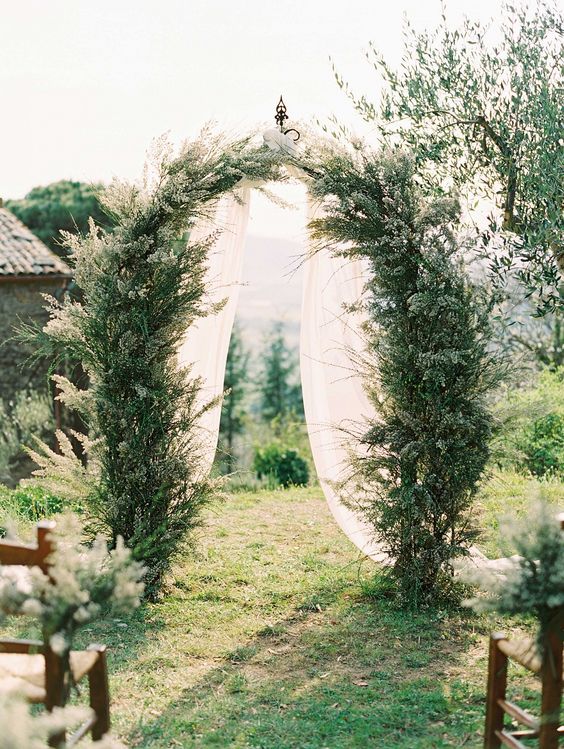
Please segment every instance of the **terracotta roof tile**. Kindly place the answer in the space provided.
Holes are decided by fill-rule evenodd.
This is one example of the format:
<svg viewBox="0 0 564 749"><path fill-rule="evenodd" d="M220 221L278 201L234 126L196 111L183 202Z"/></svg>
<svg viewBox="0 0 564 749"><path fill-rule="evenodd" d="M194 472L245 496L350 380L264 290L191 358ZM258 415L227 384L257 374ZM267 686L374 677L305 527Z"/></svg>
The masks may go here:
<svg viewBox="0 0 564 749"><path fill-rule="evenodd" d="M61 260L22 223L16 216L6 209L0 207L0 276L60 275L71 276L71 269Z"/></svg>

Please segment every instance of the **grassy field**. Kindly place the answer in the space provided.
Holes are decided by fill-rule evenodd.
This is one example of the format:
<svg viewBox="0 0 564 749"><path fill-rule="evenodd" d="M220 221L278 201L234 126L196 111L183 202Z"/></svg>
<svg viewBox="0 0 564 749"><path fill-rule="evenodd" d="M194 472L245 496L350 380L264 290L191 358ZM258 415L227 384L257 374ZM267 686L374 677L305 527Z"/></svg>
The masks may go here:
<svg viewBox="0 0 564 749"><path fill-rule="evenodd" d="M378 575L374 566L360 557L332 520L319 488L231 495L225 503L210 510L197 545L197 555L176 566L163 602L145 606L131 620L106 622L85 632L83 642L101 640L110 645L114 729L131 746L157 749L173 747L224 747L263 749L342 749L350 747L415 748L481 746L487 633L492 629L508 628L508 622L466 612L435 612L423 615L401 614L378 596ZM531 697L525 677L519 679L517 697ZM482 512L488 512L492 500L485 496ZM511 622L512 629L526 628L525 623Z"/></svg>
<svg viewBox="0 0 564 749"><path fill-rule="evenodd" d="M333 521L319 488L235 494L208 510L194 553L176 565L161 603L142 606L130 620L102 622L82 632L80 646L96 640L109 644L114 728L129 746L151 749L221 747L240 749L338 749L368 747L415 749L450 747L480 748L484 714L487 636L492 629L528 630L528 623L459 611L433 611L418 615L396 611L382 594L381 577L372 562L362 559ZM491 477L477 505L477 519L486 530L480 543L491 557L513 551L499 546L496 525L499 512L521 513L537 495L557 503L562 497L562 483L540 483L510 472ZM534 685L519 671L513 696L534 708Z"/></svg>

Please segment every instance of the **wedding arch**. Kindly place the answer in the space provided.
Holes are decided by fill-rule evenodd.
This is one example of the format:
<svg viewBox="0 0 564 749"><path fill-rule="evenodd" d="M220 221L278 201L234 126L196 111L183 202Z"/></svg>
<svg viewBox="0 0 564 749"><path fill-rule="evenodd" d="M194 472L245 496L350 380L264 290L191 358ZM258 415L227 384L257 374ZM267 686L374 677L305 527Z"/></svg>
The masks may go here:
<svg viewBox="0 0 564 749"><path fill-rule="evenodd" d="M43 481L66 482L67 494L85 497L93 531L100 528L126 540L146 566L149 595L156 595L176 553L199 520L200 510L215 492L210 472L217 444L225 365L233 322L252 190L266 183L292 178L307 183L309 227L314 229L305 256L300 359L306 421L316 468L330 509L345 534L365 555L383 561L382 547L374 543L381 510L388 513L393 535L378 534L397 566L397 533L406 552L404 569L409 573L419 557L436 574L452 570L451 558L467 553L466 516L487 456L489 417L482 396L496 378L488 375L493 356L487 347L488 317L472 299L473 292L451 256L458 249L451 226L459 212L453 200L424 200L415 184L412 160L406 155L339 152L335 144L296 151L296 130L284 128L286 114L280 101L276 128L266 131L260 144L252 137L229 143L209 130L174 154L161 142L141 185L113 181L103 201L116 220L111 233L92 225L88 236L66 236L82 299L50 300L50 319L41 334L42 350L56 356L62 351L81 361L91 380L83 392L62 376L54 376L62 403L83 413L96 439L87 471L73 455L68 437L59 433L62 458L44 445L44 455L34 453ZM376 411L386 371L389 390L420 374L398 400L389 392L390 423ZM387 364L363 378L365 337L382 363L381 351L390 346ZM440 381L463 385L463 398L440 403ZM405 457L416 443L422 471L411 462L410 475L404 474ZM408 511L409 540L404 544L405 502L414 504ZM423 570L419 577L431 591L434 580ZM427 388L426 377L439 378L439 388ZM447 500L432 495L438 481ZM345 483L351 490L344 503L341 496ZM410 424L422 430L413 438ZM419 342L427 319L423 349ZM350 481L356 469L359 486ZM78 436L88 450L89 439Z"/></svg>

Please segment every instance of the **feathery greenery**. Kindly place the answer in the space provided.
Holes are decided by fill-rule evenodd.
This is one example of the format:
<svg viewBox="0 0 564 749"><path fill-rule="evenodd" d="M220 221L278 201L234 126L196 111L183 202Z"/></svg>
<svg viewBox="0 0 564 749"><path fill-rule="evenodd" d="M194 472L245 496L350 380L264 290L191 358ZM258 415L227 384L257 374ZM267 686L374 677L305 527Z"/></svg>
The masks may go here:
<svg viewBox="0 0 564 749"><path fill-rule="evenodd" d="M454 200L444 199L423 203L420 190L415 184L413 160L402 154L375 155L358 151L355 158L342 153L326 159L312 188L314 195L325 200L326 215L312 223L315 235L345 257L363 257L369 264L367 345L368 357L367 385L378 415L361 439L366 448L366 456L354 461L354 489L348 503L362 513L393 560L393 571L403 600L415 605L431 603L452 586L451 567L453 558L465 554L474 535L470 512L474 495L488 458L493 421L485 399L502 374L490 349L490 330L487 301L470 283L458 256L454 230L459 208Z"/></svg>
<svg viewBox="0 0 564 749"><path fill-rule="evenodd" d="M96 440L96 459L100 467L95 491L89 490L86 501L94 526L110 533L114 543L120 535L147 568L146 589L149 596L156 596L171 560L198 521L200 509L209 497L213 486L200 465L197 395L201 384L191 376L189 368L178 368L176 354L180 343L193 321L214 311L206 299L205 276L208 252L214 241L215 234L200 242L189 242L189 231L222 195L235 188L243 178L268 180L279 177L278 157L266 148L252 148L248 140L227 144L207 130L198 141L185 144L176 158L164 144L159 147L146 173L144 186L115 182L104 192L104 208L115 224L111 234L91 224L88 236L67 235L78 285L83 293L82 302L68 298L62 304L50 299L50 320L43 331L44 348L61 349L81 362L90 379L89 391L82 393L65 378L57 378L62 400L69 407L81 409ZM43 474L49 474L48 466L43 465Z"/></svg>

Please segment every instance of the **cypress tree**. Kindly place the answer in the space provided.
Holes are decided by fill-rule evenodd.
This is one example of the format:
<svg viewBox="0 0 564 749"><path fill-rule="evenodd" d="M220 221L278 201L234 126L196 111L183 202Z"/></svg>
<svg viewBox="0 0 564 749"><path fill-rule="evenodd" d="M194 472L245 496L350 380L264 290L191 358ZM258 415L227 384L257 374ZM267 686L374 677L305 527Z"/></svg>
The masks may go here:
<svg viewBox="0 0 564 749"><path fill-rule="evenodd" d="M275 322L267 339L263 352L262 359L263 363L259 385L260 412L263 420L269 422L278 417L284 417L291 413L303 416L303 405L300 385L295 383L296 362L285 340L282 322Z"/></svg>
<svg viewBox="0 0 564 749"><path fill-rule="evenodd" d="M244 345L239 327L236 323L233 329L229 346L224 383L225 395L222 406L220 429L220 448L226 472L231 473L235 464L235 456L234 452L235 438L244 431L246 411L243 406L248 387L248 376L249 354Z"/></svg>
<svg viewBox="0 0 564 749"><path fill-rule="evenodd" d="M370 323L367 327L367 383L377 414L361 439L367 454L353 463L356 485L349 504L363 515L393 561L393 573L403 600L414 605L431 603L444 593L452 595L452 560L466 553L475 533L472 521L472 502L488 459L493 423L486 397L499 380L502 371L492 355L488 304L480 290L472 285L462 265L454 231L458 215L457 202L445 199L424 203L415 179L411 159L404 155L361 155L356 162L344 154L328 158L312 188L317 197L326 198L327 216L313 223L314 232L321 240L341 243L336 251L348 257L360 256L368 261L370 272L367 294Z"/></svg>

